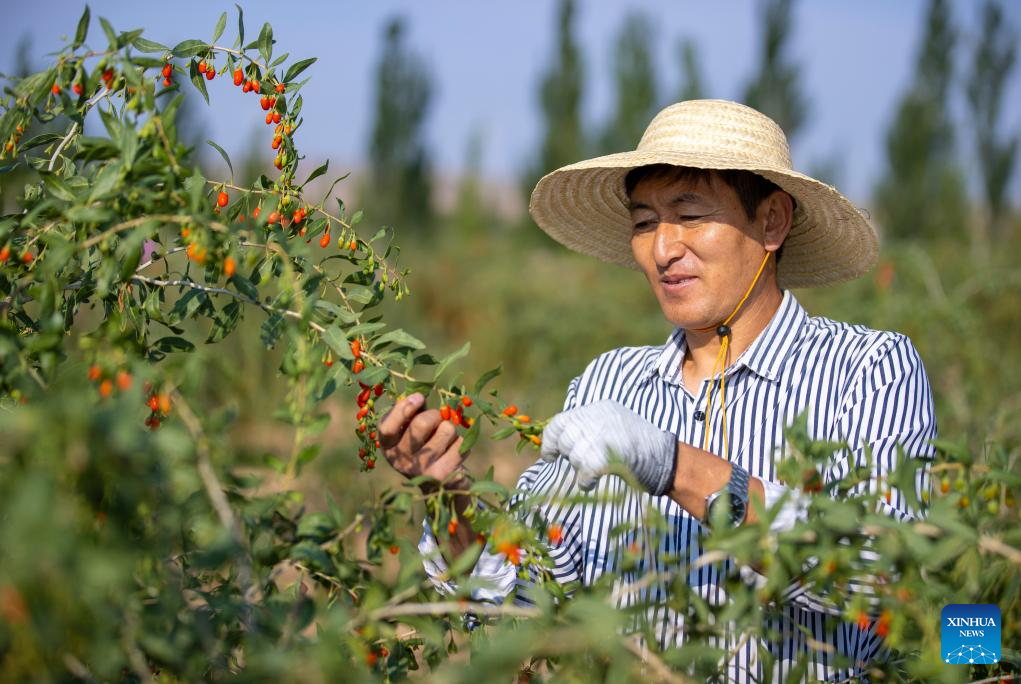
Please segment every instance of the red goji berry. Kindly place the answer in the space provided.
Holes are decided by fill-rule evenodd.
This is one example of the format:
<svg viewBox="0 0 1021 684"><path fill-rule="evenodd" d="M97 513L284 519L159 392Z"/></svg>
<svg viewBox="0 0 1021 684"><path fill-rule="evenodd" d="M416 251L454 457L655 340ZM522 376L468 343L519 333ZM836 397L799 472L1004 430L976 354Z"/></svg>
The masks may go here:
<svg viewBox="0 0 1021 684"><path fill-rule="evenodd" d="M233 77L233 82L235 86L241 86L244 78L242 70L239 68L234 70Z"/></svg>
<svg viewBox="0 0 1021 684"><path fill-rule="evenodd" d="M173 72L173 68L172 63L166 62L162 69L162 74L164 78L170 78Z"/></svg>
<svg viewBox="0 0 1021 684"><path fill-rule="evenodd" d="M217 205L220 207L224 207L228 204L229 200L229 195L224 191L220 191L217 197Z"/></svg>
<svg viewBox="0 0 1021 684"><path fill-rule="evenodd" d="M352 367L352 372L356 374L360 373L364 368L364 363L360 359L356 359Z"/></svg>

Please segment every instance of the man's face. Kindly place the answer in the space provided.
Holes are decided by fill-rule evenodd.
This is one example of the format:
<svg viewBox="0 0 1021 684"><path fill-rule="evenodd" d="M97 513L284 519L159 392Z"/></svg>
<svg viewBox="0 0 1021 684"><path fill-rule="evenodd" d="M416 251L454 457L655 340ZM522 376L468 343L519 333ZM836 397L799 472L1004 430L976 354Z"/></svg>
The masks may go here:
<svg viewBox="0 0 1021 684"><path fill-rule="evenodd" d="M674 325L689 329L716 326L731 314L750 284L765 254L767 201L762 202L755 220L749 220L734 190L713 173L710 182L651 177L638 183L631 194L632 248L635 259L645 274L666 318ZM759 287L770 286L774 273L770 263L760 279Z"/></svg>

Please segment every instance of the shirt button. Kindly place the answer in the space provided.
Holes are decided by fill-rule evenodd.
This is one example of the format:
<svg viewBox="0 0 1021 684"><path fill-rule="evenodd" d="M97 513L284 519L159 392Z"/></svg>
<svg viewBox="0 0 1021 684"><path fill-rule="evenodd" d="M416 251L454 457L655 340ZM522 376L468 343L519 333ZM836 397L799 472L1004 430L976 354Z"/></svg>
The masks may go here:
<svg viewBox="0 0 1021 684"><path fill-rule="evenodd" d="M694 420L700 422L704 421L705 417L705 413L700 410L696 410L693 415Z"/></svg>

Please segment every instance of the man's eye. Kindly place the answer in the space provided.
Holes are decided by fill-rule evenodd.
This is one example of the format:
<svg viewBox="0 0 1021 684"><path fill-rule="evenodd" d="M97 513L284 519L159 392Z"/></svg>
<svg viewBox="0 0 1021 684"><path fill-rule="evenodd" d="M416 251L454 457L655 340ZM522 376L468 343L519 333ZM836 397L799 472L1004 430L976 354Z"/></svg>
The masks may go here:
<svg viewBox="0 0 1021 684"><path fill-rule="evenodd" d="M633 229L636 231L645 230L650 228L654 226L656 222L650 220L646 220L634 224Z"/></svg>

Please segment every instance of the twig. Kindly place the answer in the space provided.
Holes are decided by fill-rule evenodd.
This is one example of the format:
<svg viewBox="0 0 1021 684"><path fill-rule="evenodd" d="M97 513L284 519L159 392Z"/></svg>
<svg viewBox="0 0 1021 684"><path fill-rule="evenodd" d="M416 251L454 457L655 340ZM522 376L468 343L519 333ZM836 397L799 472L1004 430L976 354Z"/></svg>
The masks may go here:
<svg viewBox="0 0 1021 684"><path fill-rule="evenodd" d="M982 550L998 554L1017 564L1021 565L1021 551L1004 543L1000 539L989 536L982 536L979 540L978 547Z"/></svg>
<svg viewBox="0 0 1021 684"><path fill-rule="evenodd" d="M253 64L260 67L268 73L272 70L267 66L243 52L230 48L223 47L223 46L212 45L208 48L213 51L218 51L231 54L247 60Z"/></svg>
<svg viewBox="0 0 1021 684"><path fill-rule="evenodd" d="M642 661L650 665L659 677L659 681L663 681L672 682L678 684L687 684L690 680L674 673L670 669L658 656L646 648L644 649L638 644L635 638L625 638L622 643L626 649Z"/></svg>
<svg viewBox="0 0 1021 684"><path fill-rule="evenodd" d="M65 136L58 145L49 162L47 169L48 172L52 172L60 153L66 146L77 131L78 127L78 123L75 121Z"/></svg>
<svg viewBox="0 0 1021 684"><path fill-rule="evenodd" d="M100 242L110 235L137 227L149 222L164 222L182 224L194 223L194 217L172 214L157 214L139 217L117 224L81 243L80 249L86 249ZM226 226L213 220L207 225L219 232L225 232L229 230Z"/></svg>
<svg viewBox="0 0 1021 684"><path fill-rule="evenodd" d="M368 614L367 620L384 620L396 617L416 615L426 615L430 616L469 612L488 617L524 617L533 618L542 615L541 611L536 608L529 608L513 605L495 605L486 603L462 601L448 601L444 602L405 604L377 609Z"/></svg>

